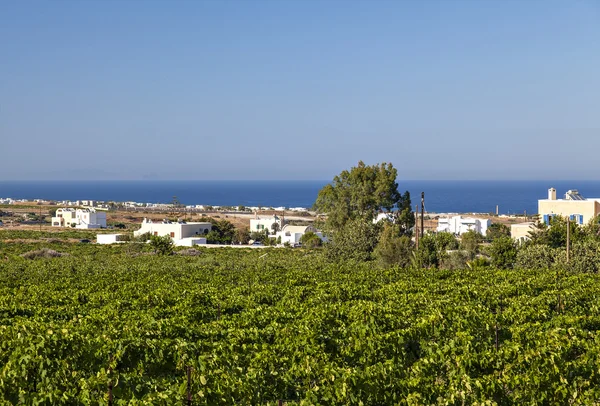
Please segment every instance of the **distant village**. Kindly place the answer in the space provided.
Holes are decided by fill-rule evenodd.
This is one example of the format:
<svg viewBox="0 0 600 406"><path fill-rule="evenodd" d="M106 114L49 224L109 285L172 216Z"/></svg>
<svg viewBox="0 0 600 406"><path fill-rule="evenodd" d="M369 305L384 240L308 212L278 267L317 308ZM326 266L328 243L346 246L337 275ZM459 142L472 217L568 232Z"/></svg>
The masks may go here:
<svg viewBox="0 0 600 406"><path fill-rule="evenodd" d="M156 212L179 210L184 212L199 213L206 211L244 213L254 217L249 219L248 227L250 232L263 232L276 239L280 245L298 246L303 235L309 232L316 234L323 242L327 240L323 233L312 225L299 225L289 224L283 216L274 215L258 216L259 212L264 209L282 213L286 211L309 216L314 215L306 208L223 206L193 205L181 205L176 202L172 203L106 202L92 200L62 201L31 200L6 198L0 198L0 204L7 205L27 204L54 205L58 207L50 222L53 227L68 227L80 229L107 229L107 210L142 210ZM546 199L538 199L538 218L541 223L549 224L553 216L561 216L581 226L600 214L600 198L585 198L576 190L568 190L562 198L557 198L556 189L550 188ZM134 232L134 237L145 234L171 237L177 246L193 246L207 243L205 236L212 230L212 224L208 222L194 222L162 220L158 221L145 218L142 222L140 228ZM458 236L473 231L485 236L493 220L484 216L469 216L458 214L437 214L437 226L428 232L446 232ZM518 242L526 241L535 226L535 221L510 224L511 237ZM125 240L122 233L117 234L98 234L98 243L104 244L116 243ZM373 222L387 221L392 218L389 213L379 213Z"/></svg>
<svg viewBox="0 0 600 406"><path fill-rule="evenodd" d="M195 211L228 211L253 212L263 210L287 211L296 212L308 212L308 209L303 207L289 207L243 206L196 205L182 205L177 202L167 203L144 203L131 201L123 202L88 200L64 200L60 201L39 199L22 199L4 198L0 197L0 204L4 205L32 203L30 204L37 204L63 206L71 206L92 207L98 209L110 210L115 209L125 209L164 210L183 209Z"/></svg>

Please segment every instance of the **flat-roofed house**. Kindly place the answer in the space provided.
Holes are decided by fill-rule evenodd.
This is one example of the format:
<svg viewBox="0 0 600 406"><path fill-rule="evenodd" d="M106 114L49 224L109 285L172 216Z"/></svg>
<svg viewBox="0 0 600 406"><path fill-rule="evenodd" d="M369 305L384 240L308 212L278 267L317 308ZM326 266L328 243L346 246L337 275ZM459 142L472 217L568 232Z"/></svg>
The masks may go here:
<svg viewBox="0 0 600 406"><path fill-rule="evenodd" d="M440 217L438 220L437 232L447 232L458 235L461 235L469 231L473 231L486 236L487 230L491 223L490 219L484 219L467 217L457 216L453 216L451 217Z"/></svg>
<svg viewBox="0 0 600 406"><path fill-rule="evenodd" d="M171 222L167 220L163 220L162 222L152 222L152 220L144 218L140 229L134 232L134 236L139 236L147 233L158 236L169 236L177 243L177 241L193 237L200 241L204 240L204 244L207 240L203 237L211 231L212 224L208 222Z"/></svg>
<svg viewBox="0 0 600 406"><path fill-rule="evenodd" d="M564 199L557 199L556 194L556 189L550 188L548 191L548 198L538 200L538 214L542 223L549 224L552 217L557 216L565 217L578 224L582 225L587 223L600 214L600 198L585 198L576 190L568 190Z"/></svg>
<svg viewBox="0 0 600 406"><path fill-rule="evenodd" d="M267 229L270 235L273 231L273 225L277 223L277 229L281 230L283 226L283 222L281 218L275 215L269 217L263 218L257 216L255 219L250 219L250 232L261 232Z"/></svg>
<svg viewBox="0 0 600 406"><path fill-rule="evenodd" d="M81 229L89 229L106 228L106 212L96 210L92 208L81 209L67 208L58 208L55 215L51 220L52 226L59 227L73 227Z"/></svg>

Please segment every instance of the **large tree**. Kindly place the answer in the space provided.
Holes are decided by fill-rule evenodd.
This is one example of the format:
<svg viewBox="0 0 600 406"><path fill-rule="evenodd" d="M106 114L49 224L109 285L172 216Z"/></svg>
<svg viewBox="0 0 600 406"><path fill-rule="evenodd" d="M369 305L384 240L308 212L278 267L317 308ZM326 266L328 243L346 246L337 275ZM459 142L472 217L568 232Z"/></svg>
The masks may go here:
<svg viewBox="0 0 600 406"><path fill-rule="evenodd" d="M332 182L321 189L314 206L317 211L327 214L327 228L332 231L340 230L351 220L360 220L371 222L378 212L396 210L397 214L402 216L401 220L405 229L414 225L414 218L410 210L410 196L407 191L404 196L398 191L398 185L396 181L397 171L391 163L383 163L369 166L360 161L356 167L343 171L334 178Z"/></svg>

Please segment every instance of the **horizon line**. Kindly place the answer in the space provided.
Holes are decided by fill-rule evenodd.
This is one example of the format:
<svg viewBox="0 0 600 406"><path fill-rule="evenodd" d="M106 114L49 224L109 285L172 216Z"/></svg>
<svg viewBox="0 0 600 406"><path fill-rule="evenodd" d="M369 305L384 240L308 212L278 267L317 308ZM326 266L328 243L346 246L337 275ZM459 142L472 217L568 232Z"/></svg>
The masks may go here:
<svg viewBox="0 0 600 406"><path fill-rule="evenodd" d="M9 182L13 183L18 182L324 182L328 183L333 181L333 179L328 180L326 179L10 179L0 179L0 182ZM396 180L397 183L407 182L545 182L598 182L600 179L508 179L494 178L496 179L406 179Z"/></svg>

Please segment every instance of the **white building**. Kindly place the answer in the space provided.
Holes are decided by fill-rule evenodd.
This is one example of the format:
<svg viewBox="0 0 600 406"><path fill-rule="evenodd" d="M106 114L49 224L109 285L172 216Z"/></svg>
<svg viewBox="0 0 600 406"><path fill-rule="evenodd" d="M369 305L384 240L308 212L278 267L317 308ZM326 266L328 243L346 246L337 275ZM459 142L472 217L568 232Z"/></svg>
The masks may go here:
<svg viewBox="0 0 600 406"><path fill-rule="evenodd" d="M285 225L282 230L276 233L276 238L281 237L281 244L288 243L293 246L299 244L301 239L304 234L308 232L312 232L316 234L321 240L325 240L321 232L320 232L314 227L310 225L304 226Z"/></svg>
<svg viewBox="0 0 600 406"><path fill-rule="evenodd" d="M526 223L512 224L511 227L511 236L515 241L520 242L524 242L530 239L530 233L535 230L535 223L531 222L524 222Z"/></svg>
<svg viewBox="0 0 600 406"><path fill-rule="evenodd" d="M174 242L176 246L180 246L193 247L191 246L198 245L207 244L207 239L203 237L187 237L189 238L184 238L179 240L175 240Z"/></svg>
<svg viewBox="0 0 600 406"><path fill-rule="evenodd" d="M144 219L140 229L134 232L134 236L139 236L147 233L158 236L170 236L174 241L176 245L183 245L190 246L188 242L182 242L178 241L190 238L196 239L197 243L205 244L207 239L203 237L210 232L213 224L206 222L172 222L165 220L161 222L153 222L149 219Z"/></svg>
<svg viewBox="0 0 600 406"><path fill-rule="evenodd" d="M376 217L373 221L374 224L381 222L379 221L384 221L395 222L395 219L393 214L389 212L380 212L382 213L378 213Z"/></svg>
<svg viewBox="0 0 600 406"><path fill-rule="evenodd" d="M274 216L263 218L257 216L255 219L250 219L250 232L261 232L268 229L269 234L272 233L273 228L273 224L277 224L278 229L281 230L283 226L283 222L282 219L275 215Z"/></svg>
<svg viewBox="0 0 600 406"><path fill-rule="evenodd" d="M81 229L87 229L106 228L106 212L96 210L92 208L86 209L60 208L56 210L56 214L51 221L52 226L59 227L73 227Z"/></svg>
<svg viewBox="0 0 600 406"><path fill-rule="evenodd" d="M97 234L97 244L111 244L125 242L125 235L123 234Z"/></svg>
<svg viewBox="0 0 600 406"><path fill-rule="evenodd" d="M471 218L459 216L455 216L451 217L440 217L438 220L437 232L448 232L457 235L461 235L469 231L474 231L485 236L488 228L491 224L491 220L487 219Z"/></svg>

